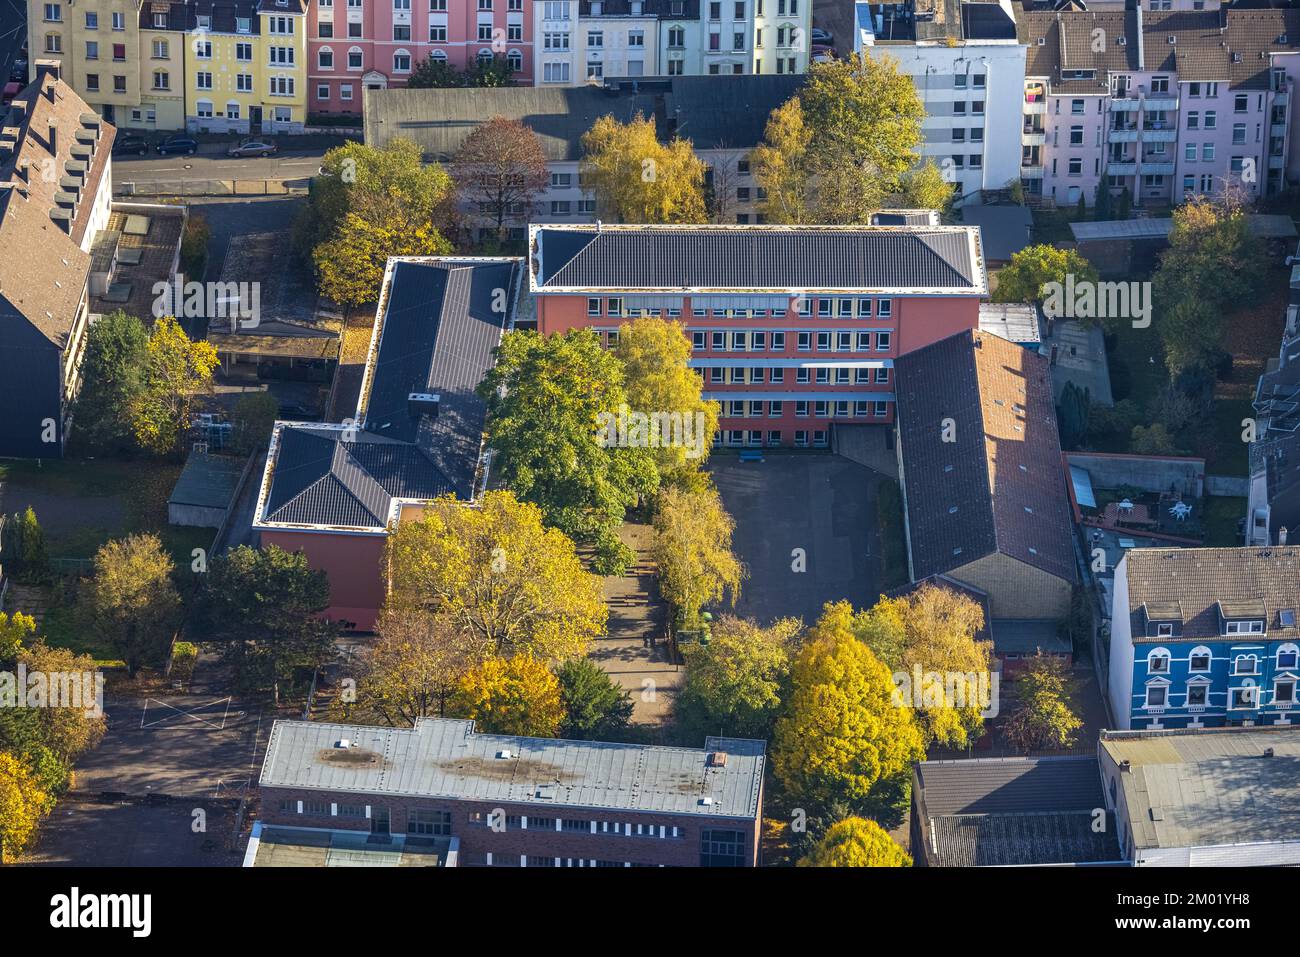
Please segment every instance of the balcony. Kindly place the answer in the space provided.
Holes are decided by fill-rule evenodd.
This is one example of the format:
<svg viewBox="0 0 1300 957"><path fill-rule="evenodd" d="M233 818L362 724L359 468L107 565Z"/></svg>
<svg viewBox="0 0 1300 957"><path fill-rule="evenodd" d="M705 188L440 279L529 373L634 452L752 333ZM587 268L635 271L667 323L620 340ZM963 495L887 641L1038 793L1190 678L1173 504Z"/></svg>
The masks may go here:
<svg viewBox="0 0 1300 957"><path fill-rule="evenodd" d="M1289 91L1279 91L1275 93L1272 101L1274 105L1285 106L1289 101Z"/></svg>
<svg viewBox="0 0 1300 957"><path fill-rule="evenodd" d="M1274 137L1285 137L1287 130L1287 124L1283 122L1284 123L1273 123L1270 128L1270 135Z"/></svg>
<svg viewBox="0 0 1300 957"><path fill-rule="evenodd" d="M1156 128L1144 129L1142 133L1142 139L1146 142L1158 142L1171 143L1177 141L1177 131L1172 128L1164 127L1166 128Z"/></svg>
<svg viewBox="0 0 1300 957"><path fill-rule="evenodd" d="M1037 100L1035 101L1027 101L1024 103L1023 112L1024 115L1042 115L1047 113L1045 100Z"/></svg>
<svg viewBox="0 0 1300 957"><path fill-rule="evenodd" d="M1119 143L1127 143L1136 142L1138 138L1138 132L1136 128L1121 129L1113 128L1109 131L1108 138L1110 142Z"/></svg>
<svg viewBox="0 0 1300 957"><path fill-rule="evenodd" d="M1022 145L1027 146L1040 146L1045 145L1045 131L1041 129L1024 129L1022 132Z"/></svg>
<svg viewBox="0 0 1300 957"><path fill-rule="evenodd" d="M1022 164L1020 170L1021 177L1027 179L1042 179L1044 174L1044 169L1042 165L1032 165Z"/></svg>
<svg viewBox="0 0 1300 957"><path fill-rule="evenodd" d="M1144 175L1173 175L1175 168L1175 163L1164 160L1148 160L1144 159L1141 164L1141 173Z"/></svg>
<svg viewBox="0 0 1300 957"><path fill-rule="evenodd" d="M1170 112L1177 111L1179 107L1179 99L1176 95L1158 94L1154 94L1146 97L1143 106L1146 111L1166 111Z"/></svg>
<svg viewBox="0 0 1300 957"><path fill-rule="evenodd" d="M1136 175L1137 170L1137 166L1136 162L1130 160L1128 161L1111 161L1107 163L1106 170L1109 175L1122 176L1129 176Z"/></svg>
<svg viewBox="0 0 1300 957"><path fill-rule="evenodd" d="M1111 112L1125 113L1138 111L1139 106L1139 102L1136 98L1126 97L1121 98L1114 98L1109 101L1109 108Z"/></svg>
<svg viewBox="0 0 1300 957"><path fill-rule="evenodd" d="M1286 162L1286 158L1283 156L1269 156L1268 161L1268 165L1269 169L1284 169Z"/></svg>

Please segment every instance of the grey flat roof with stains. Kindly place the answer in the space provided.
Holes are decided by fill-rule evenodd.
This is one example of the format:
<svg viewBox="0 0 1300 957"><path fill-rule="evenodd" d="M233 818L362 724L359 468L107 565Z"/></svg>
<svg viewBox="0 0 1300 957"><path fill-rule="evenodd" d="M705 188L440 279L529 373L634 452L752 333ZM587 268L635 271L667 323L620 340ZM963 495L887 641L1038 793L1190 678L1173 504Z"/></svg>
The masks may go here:
<svg viewBox="0 0 1300 957"><path fill-rule="evenodd" d="M765 757L765 741L709 737L703 749L534 738L476 733L471 720L422 718L410 729L280 720L272 727L259 784L263 787L453 799L544 807L568 807L753 819L758 812ZM710 754L726 751L725 763L711 760Z"/></svg>

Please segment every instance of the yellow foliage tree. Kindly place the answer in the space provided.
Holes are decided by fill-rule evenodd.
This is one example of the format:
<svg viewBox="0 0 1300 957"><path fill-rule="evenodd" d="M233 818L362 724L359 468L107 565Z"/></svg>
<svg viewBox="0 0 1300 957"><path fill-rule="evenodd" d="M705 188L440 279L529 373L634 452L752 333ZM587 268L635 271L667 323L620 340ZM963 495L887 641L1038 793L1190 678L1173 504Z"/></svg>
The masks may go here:
<svg viewBox="0 0 1300 957"><path fill-rule="evenodd" d="M654 121L639 114L624 125L609 115L599 118L582 139L584 154L580 167L583 180L598 198L602 217L623 223L706 223L708 218L704 194L705 165L695 154L689 140L675 139L666 144L659 142Z"/></svg>
<svg viewBox="0 0 1300 957"><path fill-rule="evenodd" d="M734 606L745 572L730 548L735 523L725 510L718 492L712 487L691 491L670 487L659 493L653 522L656 534L653 550L663 597L685 613L688 620L693 619L706 603L719 601L728 594Z"/></svg>
<svg viewBox="0 0 1300 957"><path fill-rule="evenodd" d="M992 656L990 642L975 639L984 626L983 610L977 602L953 589L927 585L903 597L881 599L874 607L855 617L854 631L891 671L905 673L913 693L919 686L924 705L916 714L927 744L936 741L948 747L967 748L983 733L982 711L992 702L985 699L985 692L991 693Z"/></svg>
<svg viewBox="0 0 1300 957"><path fill-rule="evenodd" d="M874 821L856 816L847 818L832 825L810 853L798 862L799 867L907 867L912 865L912 858Z"/></svg>
<svg viewBox="0 0 1300 957"><path fill-rule="evenodd" d="M794 97L770 113L765 132L765 141L753 150L751 164L754 177L766 193L764 211L768 222L792 224L811 222L814 218L810 208L810 175L807 168L809 148L813 131L805 122L799 97Z"/></svg>
<svg viewBox="0 0 1300 957"><path fill-rule="evenodd" d="M12 864L30 844L35 835L41 818L52 808L53 798L39 786L36 778L26 765L12 754L0 751L0 864Z"/></svg>
<svg viewBox="0 0 1300 957"><path fill-rule="evenodd" d="M621 326L616 354L623 364L628 405L631 410L666 417L656 421L669 424L670 434L661 436L661 444L655 450L656 463L661 474L671 482L675 474L698 468L708 455L717 426L719 408L718 403L702 399L703 380L688 366L693 346L678 322L656 318L639 318ZM681 424L677 437L670 433Z"/></svg>
<svg viewBox="0 0 1300 957"><path fill-rule="evenodd" d="M368 216L355 212L345 214L334 237L316 247L312 254L318 273L321 293L338 302L352 306L375 302L378 298L388 258L394 256L424 256L443 255L451 251L452 245L429 221L413 221L398 205Z"/></svg>
<svg viewBox="0 0 1300 957"><path fill-rule="evenodd" d="M532 504L519 502L510 491L488 491L474 509L448 495L429 504L420 520L401 522L388 540L386 565L390 590L388 606L397 609L419 608L436 612L464 630L480 647L483 654L508 655L527 650L543 660L580 656L591 639L604 633L608 612L602 598L601 579L585 570L573 544L563 533L543 526L540 510Z"/></svg>
<svg viewBox="0 0 1300 957"><path fill-rule="evenodd" d="M911 708L894 700L894 687L889 669L852 633L853 613L847 601L827 605L819 622L811 629L791 668L791 691L785 715L777 722L772 749L773 770L793 803L807 802L817 809L842 803L858 809L882 804L893 808L906 791L906 780L913 762L924 759L923 739Z"/></svg>
<svg viewBox="0 0 1300 957"><path fill-rule="evenodd" d="M456 715L474 719L478 730L489 733L544 737L554 737L565 715L559 680L545 663L524 652L508 658L492 657L470 671L463 679L451 708Z"/></svg>
<svg viewBox="0 0 1300 957"><path fill-rule="evenodd" d="M141 447L156 454L165 455L176 450L189 424L194 396L208 388L213 374L219 363L215 348L206 340L191 341L174 317L164 316L155 322L147 344L141 388L131 403L130 415L133 434Z"/></svg>
<svg viewBox="0 0 1300 957"><path fill-rule="evenodd" d="M0 662L9 662L16 658L25 641L35 633L36 625L34 617L16 611L11 615L0 611Z"/></svg>

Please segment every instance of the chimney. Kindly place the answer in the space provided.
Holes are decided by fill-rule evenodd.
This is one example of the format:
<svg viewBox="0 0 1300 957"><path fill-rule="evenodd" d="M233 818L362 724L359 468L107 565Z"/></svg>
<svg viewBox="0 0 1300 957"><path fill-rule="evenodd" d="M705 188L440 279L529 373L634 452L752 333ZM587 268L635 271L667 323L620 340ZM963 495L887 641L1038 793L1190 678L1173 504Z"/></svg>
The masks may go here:
<svg viewBox="0 0 1300 957"><path fill-rule="evenodd" d="M49 152L53 155L57 155L58 135L58 126L55 120L51 119L48 125L48 136L47 140Z"/></svg>
<svg viewBox="0 0 1300 957"><path fill-rule="evenodd" d="M1288 536L1288 530L1286 526L1280 526L1278 533L1278 544L1283 546L1287 544Z"/></svg>
<svg viewBox="0 0 1300 957"><path fill-rule="evenodd" d="M61 64L59 60L51 59L37 59L35 62L35 80L42 83L42 91L46 89L45 85L43 81L47 76L52 80L57 81L61 75Z"/></svg>
<svg viewBox="0 0 1300 957"><path fill-rule="evenodd" d="M408 410L413 418L423 415L428 415L432 418L437 419L441 395L428 393L413 393L408 394Z"/></svg>

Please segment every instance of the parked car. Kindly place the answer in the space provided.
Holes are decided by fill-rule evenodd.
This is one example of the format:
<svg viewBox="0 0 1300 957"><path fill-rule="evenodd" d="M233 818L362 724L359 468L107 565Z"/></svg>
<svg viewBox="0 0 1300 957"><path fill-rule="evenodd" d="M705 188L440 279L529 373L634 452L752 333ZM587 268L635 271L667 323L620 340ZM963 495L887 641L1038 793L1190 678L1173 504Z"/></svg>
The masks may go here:
<svg viewBox="0 0 1300 957"><path fill-rule="evenodd" d="M230 157L247 157L252 156L267 157L277 152L277 146L273 141L256 138L251 138L243 140L229 148L226 154Z"/></svg>
<svg viewBox="0 0 1300 957"><path fill-rule="evenodd" d="M26 85L28 74L28 59L20 57L14 61L11 68L11 72L8 78L11 82L16 82L22 85Z"/></svg>
<svg viewBox="0 0 1300 957"><path fill-rule="evenodd" d="M157 144L156 150L159 155L181 154L196 154L198 147L198 142L191 136L171 136Z"/></svg>
<svg viewBox="0 0 1300 957"><path fill-rule="evenodd" d="M122 133L118 135L113 144L112 151L113 155L136 155L143 156L147 154L149 149L147 140L143 136Z"/></svg>
<svg viewBox="0 0 1300 957"><path fill-rule="evenodd" d="M811 39L813 44L834 45L834 38L832 34L820 28L813 28L811 31Z"/></svg>

